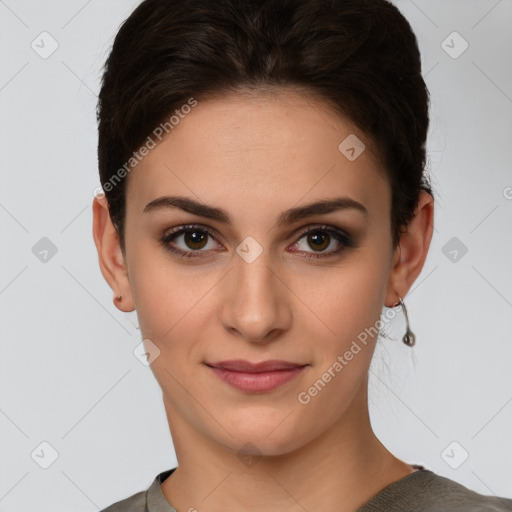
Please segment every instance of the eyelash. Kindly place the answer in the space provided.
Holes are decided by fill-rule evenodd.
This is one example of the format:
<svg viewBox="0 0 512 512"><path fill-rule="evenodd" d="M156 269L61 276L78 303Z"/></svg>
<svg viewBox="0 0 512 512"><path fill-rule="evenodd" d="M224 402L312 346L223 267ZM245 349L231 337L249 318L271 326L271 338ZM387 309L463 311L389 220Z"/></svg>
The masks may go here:
<svg viewBox="0 0 512 512"><path fill-rule="evenodd" d="M316 254L307 252L304 258L309 259L328 258L336 255L346 248L356 247L350 235L337 228L325 225L319 225L304 230L297 234L298 238L294 245L298 243L304 236L313 233L323 232L328 233L334 237L334 239L341 243L342 247L336 250L325 253ZM215 235L211 229L198 225L191 224L176 228L162 237L160 241L166 250L178 255L182 258L186 258L203 257L195 253L208 252L203 250L185 251L172 246L170 242L182 234L189 232L197 231L208 234L215 241Z"/></svg>

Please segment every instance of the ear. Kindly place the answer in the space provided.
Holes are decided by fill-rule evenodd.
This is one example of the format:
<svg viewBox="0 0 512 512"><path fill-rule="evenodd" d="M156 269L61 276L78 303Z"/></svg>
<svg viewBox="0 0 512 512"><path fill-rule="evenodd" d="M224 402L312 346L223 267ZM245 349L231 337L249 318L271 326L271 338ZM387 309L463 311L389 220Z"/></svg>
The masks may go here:
<svg viewBox="0 0 512 512"><path fill-rule="evenodd" d="M120 245L119 237L112 222L108 208L108 204L105 194L100 194L94 198L93 205L93 234L94 240L98 253L100 268L103 276L113 290L114 294L114 303L119 310L126 312L133 311L135 308L128 277L126 263ZM115 300L116 296L122 296L122 300Z"/></svg>
<svg viewBox="0 0 512 512"><path fill-rule="evenodd" d="M421 271L428 253L433 232L434 214L434 199L430 194L422 190L420 194L419 202L413 218L401 236L400 241L393 255L393 267L390 273L386 295L386 306L391 307L398 304L398 293L403 299Z"/></svg>

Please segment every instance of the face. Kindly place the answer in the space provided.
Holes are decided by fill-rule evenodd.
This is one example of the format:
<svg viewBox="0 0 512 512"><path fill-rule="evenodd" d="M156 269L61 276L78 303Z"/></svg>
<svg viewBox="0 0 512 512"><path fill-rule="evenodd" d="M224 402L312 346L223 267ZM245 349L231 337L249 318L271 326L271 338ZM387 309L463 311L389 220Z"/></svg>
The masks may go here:
<svg viewBox="0 0 512 512"><path fill-rule="evenodd" d="M364 400L363 389L377 337L360 335L377 324L384 304L393 257L390 219L391 189L366 136L325 105L293 91L270 95L236 95L199 102L158 146L150 151L131 173L127 181L126 264L130 290L148 352L160 353L150 366L161 387L171 427L185 425L205 438L237 450L246 443L253 443L261 453L280 454L294 450L332 429L338 428ZM299 369L256 376L238 374L237 387L224 380L236 374L214 370L209 365L236 358L254 363L276 359L300 365ZM354 134L367 148L354 160L338 149L341 142ZM344 199L339 207L302 210L309 204ZM166 196L183 198L182 209L173 201L157 200Z"/></svg>

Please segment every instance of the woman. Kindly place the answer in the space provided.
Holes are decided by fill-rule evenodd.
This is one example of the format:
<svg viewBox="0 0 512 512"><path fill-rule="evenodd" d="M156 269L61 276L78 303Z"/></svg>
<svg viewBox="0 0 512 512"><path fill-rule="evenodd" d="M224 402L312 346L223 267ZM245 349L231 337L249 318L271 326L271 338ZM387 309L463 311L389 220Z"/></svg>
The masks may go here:
<svg viewBox="0 0 512 512"><path fill-rule="evenodd" d="M114 292L114 302L121 311L137 311L147 360L160 386L179 465L156 476L150 488L108 507L106 511L295 511L512 511L512 500L481 495L422 466L399 460L380 443L370 424L367 400L368 371L381 326L382 306L406 308L403 299L422 270L432 237L434 198L425 169L425 144L429 121L428 92L422 77L417 41L406 19L386 0L216 0L144 0L121 27L106 65L99 101L99 170L105 195L94 199L94 235L102 273ZM411 347L416 340L408 325L403 341Z"/></svg>

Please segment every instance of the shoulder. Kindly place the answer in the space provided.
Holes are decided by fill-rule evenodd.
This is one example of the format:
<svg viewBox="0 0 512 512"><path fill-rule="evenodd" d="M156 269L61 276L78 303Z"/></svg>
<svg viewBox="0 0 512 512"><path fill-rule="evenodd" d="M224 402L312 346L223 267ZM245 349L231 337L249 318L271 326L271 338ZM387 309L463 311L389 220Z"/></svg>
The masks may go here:
<svg viewBox="0 0 512 512"><path fill-rule="evenodd" d="M129 497L117 502L102 510L99 512L148 512L148 507L152 510L156 509L161 510L163 506L168 510L175 512L174 509L167 504L163 495L160 489L160 484L175 471L176 467L175 468L169 469L157 474L153 481L147 490L138 492Z"/></svg>
<svg viewBox="0 0 512 512"><path fill-rule="evenodd" d="M147 491L141 491L129 497L115 503L100 511L101 512L146 512L146 497Z"/></svg>
<svg viewBox="0 0 512 512"><path fill-rule="evenodd" d="M413 510L420 512L512 512L512 499L480 494L451 479L439 475L429 470L424 469L413 473L387 487L360 509L360 512L409 512Z"/></svg>
<svg viewBox="0 0 512 512"><path fill-rule="evenodd" d="M512 512L512 499L502 497L480 494L451 479L441 476L431 472L431 478L427 483L426 487L427 495L431 494L426 501L430 507L435 506L437 511L441 505L444 509L456 512L479 512L483 511L490 512ZM435 510L432 508L426 508L425 511L430 510Z"/></svg>

